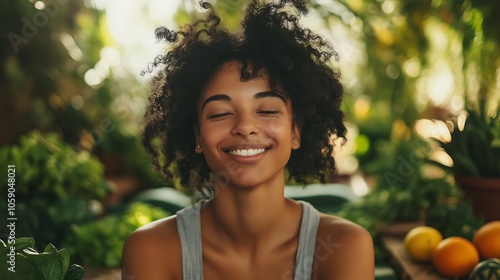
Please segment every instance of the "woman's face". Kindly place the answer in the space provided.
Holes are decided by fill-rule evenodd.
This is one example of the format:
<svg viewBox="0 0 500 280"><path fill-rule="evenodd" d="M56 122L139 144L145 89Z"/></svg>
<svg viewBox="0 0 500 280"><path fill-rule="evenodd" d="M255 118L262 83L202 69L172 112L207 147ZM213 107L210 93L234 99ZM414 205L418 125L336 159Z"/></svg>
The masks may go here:
<svg viewBox="0 0 500 280"><path fill-rule="evenodd" d="M230 186L251 187L262 185L284 184L284 168L290 157L292 149L298 149L300 145L300 130L293 125L291 104L288 99L276 93L271 91L268 78L264 75L260 78L242 82L240 78L241 63L232 61L224 64L202 91L198 104L199 127L195 128L197 145L196 152L203 153L208 165L214 173L215 184L221 187Z"/></svg>

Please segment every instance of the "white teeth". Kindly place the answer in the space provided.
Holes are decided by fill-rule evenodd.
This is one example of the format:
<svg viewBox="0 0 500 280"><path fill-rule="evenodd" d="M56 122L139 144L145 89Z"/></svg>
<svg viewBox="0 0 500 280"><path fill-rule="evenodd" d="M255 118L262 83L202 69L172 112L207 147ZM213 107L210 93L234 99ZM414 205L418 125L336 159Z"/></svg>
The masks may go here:
<svg viewBox="0 0 500 280"><path fill-rule="evenodd" d="M259 149L244 149L232 150L228 152L231 154L232 154L240 156L251 156L259 154L265 151L265 149L263 148Z"/></svg>

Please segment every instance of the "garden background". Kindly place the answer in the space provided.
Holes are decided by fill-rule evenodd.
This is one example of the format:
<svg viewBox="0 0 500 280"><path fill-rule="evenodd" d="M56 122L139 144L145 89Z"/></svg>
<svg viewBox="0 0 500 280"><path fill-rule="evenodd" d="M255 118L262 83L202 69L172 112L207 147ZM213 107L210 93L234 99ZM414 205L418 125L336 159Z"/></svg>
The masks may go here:
<svg viewBox="0 0 500 280"><path fill-rule="evenodd" d="M0 160L2 171L0 186L0 220L7 221L10 214L8 196L13 185L8 179L7 166L15 165L15 237L33 237L35 244L25 239L19 242L42 252L49 243L68 252L67 256L56 250L53 256L65 256L87 268L119 269L123 242L128 234L141 225L170 214L190 200L180 187L176 178L163 180L155 173L140 143L141 120L148 95L148 80L153 75L141 73L167 45L155 41L154 29L159 26L174 28L187 22L201 12L196 1L166 0L131 1L67 0L40 1L34 0L10 0L0 3ZM500 126L498 119L500 92L500 2L473 0L311 0L310 13L303 20L305 25L332 41L341 59L332 65L341 69L346 94L343 106L349 131L347 143L335 154L339 172L328 177L329 185L345 185L351 189L356 198L331 208L332 213L346 217L366 227L373 234L377 247L377 264L387 265L387 254L378 242L378 236L387 226L402 221L417 221L435 226L448 235L460 235L470 238L476 228L484 222L457 184L456 174L491 178L500 176ZM233 29L240 20L246 0L211 1L225 24ZM7 244L12 229L1 227L0 238ZM164 200L152 198L160 193L166 196ZM470 140L465 133L479 139Z"/></svg>

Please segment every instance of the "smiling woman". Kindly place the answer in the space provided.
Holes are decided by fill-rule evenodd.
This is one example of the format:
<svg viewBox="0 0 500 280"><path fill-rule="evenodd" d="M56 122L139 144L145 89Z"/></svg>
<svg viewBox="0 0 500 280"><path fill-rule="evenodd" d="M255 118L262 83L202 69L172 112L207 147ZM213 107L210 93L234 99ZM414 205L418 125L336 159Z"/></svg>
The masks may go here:
<svg viewBox="0 0 500 280"><path fill-rule="evenodd" d="M127 239L123 252L123 279L156 279L374 279L373 245L369 233L358 225L338 217L320 213L308 203L284 198L285 168L297 182L304 182L306 177L313 176L324 181L325 173L335 170L331 137L345 138L346 130L340 108L343 92L338 72L331 67L329 58L338 56L330 44L308 29L299 26L300 15L307 12L306 1L289 0L271 4L252 1L248 6L241 30L225 31L209 4L201 1L202 7L208 10L207 16L178 31L158 27L156 36L174 44L172 50L157 57L151 67L161 67L153 81L153 89L147 108L143 142L157 168L167 177L176 172L186 190L204 192L210 196L180 211L175 215L149 224L136 231Z"/></svg>

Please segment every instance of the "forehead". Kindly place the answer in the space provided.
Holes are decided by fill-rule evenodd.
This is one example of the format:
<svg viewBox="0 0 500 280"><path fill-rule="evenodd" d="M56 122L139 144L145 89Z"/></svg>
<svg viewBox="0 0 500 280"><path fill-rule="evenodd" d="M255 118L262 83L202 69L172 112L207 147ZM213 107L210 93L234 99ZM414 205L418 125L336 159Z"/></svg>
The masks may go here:
<svg viewBox="0 0 500 280"><path fill-rule="evenodd" d="M230 61L221 65L208 82L203 89L200 98L201 99L205 98L211 95L218 94L254 93L255 91L270 90L271 88L268 76L266 75L264 71L256 77L248 80L243 80L241 75L243 64L238 61Z"/></svg>

